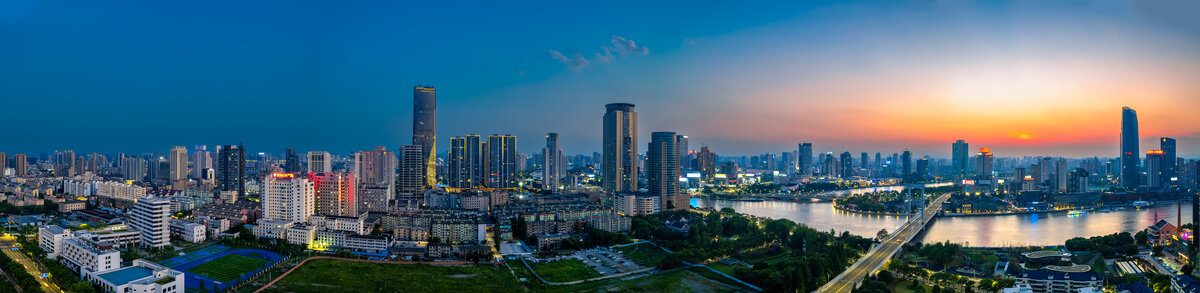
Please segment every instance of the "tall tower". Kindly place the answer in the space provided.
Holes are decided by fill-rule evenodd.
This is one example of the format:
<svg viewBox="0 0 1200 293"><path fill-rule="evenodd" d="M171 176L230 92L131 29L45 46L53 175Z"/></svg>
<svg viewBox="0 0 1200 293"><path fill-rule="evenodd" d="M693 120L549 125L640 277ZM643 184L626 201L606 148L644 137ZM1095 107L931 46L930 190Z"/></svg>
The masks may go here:
<svg viewBox="0 0 1200 293"><path fill-rule="evenodd" d="M952 162L951 177L955 179L962 179L966 178L968 166L968 143L963 140L958 140L952 144Z"/></svg>
<svg viewBox="0 0 1200 293"><path fill-rule="evenodd" d="M312 181L314 192L314 205L315 214L326 215L350 217L356 217L360 214L357 209L353 176L341 173L327 172L329 173L309 173L307 177Z"/></svg>
<svg viewBox="0 0 1200 293"><path fill-rule="evenodd" d="M672 210L686 207L687 203L677 202L676 198L679 194L679 154L674 132L653 132L647 153L646 175L647 179L647 188L652 195L659 196L662 210Z"/></svg>
<svg viewBox="0 0 1200 293"><path fill-rule="evenodd" d="M300 164L300 160L298 155L293 148L286 148L285 153L285 163L284 168L285 172L293 173L297 173L303 172Z"/></svg>
<svg viewBox="0 0 1200 293"><path fill-rule="evenodd" d="M1178 177L1178 166L1176 148L1176 142L1175 138L1165 137L1160 138L1160 148L1163 152L1163 156L1162 187L1172 187L1177 184L1171 179Z"/></svg>
<svg viewBox="0 0 1200 293"><path fill-rule="evenodd" d="M1157 189L1163 187L1162 183L1165 182L1163 176L1166 171L1167 162L1165 158L1165 152L1162 150L1149 150L1146 154L1146 170L1147 176L1146 187L1153 189Z"/></svg>
<svg viewBox="0 0 1200 293"><path fill-rule="evenodd" d="M204 174L207 169L213 169L213 161L207 150L207 145L196 145L194 148L194 152L192 156L193 166L190 174L193 179L204 179Z"/></svg>
<svg viewBox="0 0 1200 293"><path fill-rule="evenodd" d="M1137 189L1140 184L1138 168L1140 159L1138 135L1138 123L1136 111L1128 107L1123 107L1120 139L1121 159L1121 172L1119 180L1122 186L1129 189Z"/></svg>
<svg viewBox="0 0 1200 293"><path fill-rule="evenodd" d="M562 151L559 147L558 142L558 133L548 133L546 136L546 146L543 150L543 184L546 190L556 191L561 181L566 165L563 161L563 156Z"/></svg>
<svg viewBox="0 0 1200 293"><path fill-rule="evenodd" d="M487 144L486 184L487 188L514 188L518 187L516 175L518 161L515 142L515 136L509 135L497 135L489 135Z"/></svg>
<svg viewBox="0 0 1200 293"><path fill-rule="evenodd" d="M447 164L446 180L449 186L455 188L475 188L483 186L483 159L481 151L481 144L479 135L472 134L462 137L455 137L451 138L451 147Z"/></svg>
<svg viewBox="0 0 1200 293"><path fill-rule="evenodd" d="M310 216L315 215L314 183L293 173L274 173L265 177L261 198L263 214L263 219L296 222L306 222Z"/></svg>
<svg viewBox="0 0 1200 293"><path fill-rule="evenodd" d="M357 186L356 198L358 202L356 203L358 212L388 212L388 202L395 195L397 160L395 154L384 147L380 146L372 150L355 152L354 175L358 177L353 179Z"/></svg>
<svg viewBox="0 0 1200 293"><path fill-rule="evenodd" d="M424 188L431 188L437 184L436 171L436 92L433 87L421 86L415 86L414 94L412 145L421 145L424 158L423 169Z"/></svg>
<svg viewBox="0 0 1200 293"><path fill-rule="evenodd" d="M716 171L715 155L708 146L702 146L697 157L697 162L698 168L701 172L703 182L710 183L714 180Z"/></svg>
<svg viewBox="0 0 1200 293"><path fill-rule="evenodd" d="M188 160L186 147L182 146L175 146L170 149L168 156L169 170L169 180L171 184L175 184L180 181L187 179L187 164Z"/></svg>
<svg viewBox="0 0 1200 293"><path fill-rule="evenodd" d="M415 209L423 202L424 196L424 167L425 158L422 146L418 145L402 145L398 150L397 155L399 159L397 162L398 166L396 185L397 198L394 206L398 209L403 208Z"/></svg>
<svg viewBox="0 0 1200 293"><path fill-rule="evenodd" d="M236 191L239 198L245 196L245 170L245 153L242 145L224 145L219 149L218 156L218 162L217 179L220 191Z"/></svg>
<svg viewBox="0 0 1200 293"><path fill-rule="evenodd" d="M637 150L637 114L634 110L634 105L627 103L611 103L606 105L606 112L603 119L603 190L610 193L627 192L634 192L638 190L638 165L639 160Z"/></svg>
<svg viewBox="0 0 1200 293"><path fill-rule="evenodd" d="M15 177L23 177L27 175L28 162L26 154L15 154L13 157L13 167L15 170Z"/></svg>
<svg viewBox="0 0 1200 293"><path fill-rule="evenodd" d="M901 178L908 178L912 173L912 162L911 151L905 150L901 156L901 161L902 171Z"/></svg>
<svg viewBox="0 0 1200 293"><path fill-rule="evenodd" d="M839 178L847 179L853 177L854 171L852 160L852 154L848 152L844 152L839 155L839 163L841 164L839 168L840 174Z"/></svg>
<svg viewBox="0 0 1200 293"><path fill-rule="evenodd" d="M807 178L811 177L814 159L812 149L812 143L800 143L798 146L799 150L798 151L798 171L800 175L800 178Z"/></svg>

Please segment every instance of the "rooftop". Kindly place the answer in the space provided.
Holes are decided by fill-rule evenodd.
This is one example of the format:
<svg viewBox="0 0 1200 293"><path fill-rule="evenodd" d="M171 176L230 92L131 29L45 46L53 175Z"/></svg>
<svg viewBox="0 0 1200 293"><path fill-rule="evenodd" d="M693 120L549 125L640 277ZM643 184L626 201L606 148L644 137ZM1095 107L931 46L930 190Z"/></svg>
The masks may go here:
<svg viewBox="0 0 1200 293"><path fill-rule="evenodd" d="M125 284L154 275L152 269L135 266L131 266L111 272L97 275L101 278L110 283L117 285Z"/></svg>

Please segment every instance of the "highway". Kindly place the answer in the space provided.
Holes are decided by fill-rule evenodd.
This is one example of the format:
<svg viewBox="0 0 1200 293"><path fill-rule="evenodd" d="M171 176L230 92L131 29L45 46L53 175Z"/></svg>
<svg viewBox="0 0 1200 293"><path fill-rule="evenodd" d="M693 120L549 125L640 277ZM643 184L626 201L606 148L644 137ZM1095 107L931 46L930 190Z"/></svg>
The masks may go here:
<svg viewBox="0 0 1200 293"><path fill-rule="evenodd" d="M948 193L934 200L926 209L923 223L915 217L906 222L895 232L887 237L881 244L877 246L836 277L817 290L817 292L833 292L844 293L851 292L854 287L866 277L878 270L898 252L904 244L912 240L933 217L939 211L942 204L951 197Z"/></svg>
<svg viewBox="0 0 1200 293"><path fill-rule="evenodd" d="M20 251L12 249L16 246L16 239L12 236L4 236L0 238L0 248L7 256L25 267L29 274L33 276L41 284L42 288L45 292L56 293L62 293L63 291L47 278L42 278L41 275L46 272L41 269L32 259Z"/></svg>

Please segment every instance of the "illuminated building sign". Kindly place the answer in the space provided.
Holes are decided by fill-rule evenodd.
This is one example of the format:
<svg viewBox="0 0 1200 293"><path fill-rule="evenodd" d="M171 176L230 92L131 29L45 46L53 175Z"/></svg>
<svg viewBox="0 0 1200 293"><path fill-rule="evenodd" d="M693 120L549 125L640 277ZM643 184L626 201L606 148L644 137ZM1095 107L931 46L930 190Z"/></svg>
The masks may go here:
<svg viewBox="0 0 1200 293"><path fill-rule="evenodd" d="M1160 155L1164 154L1164 151L1160 150L1150 150L1146 152L1148 153L1146 154L1151 155Z"/></svg>
<svg viewBox="0 0 1200 293"><path fill-rule="evenodd" d="M295 174L291 173L273 173L272 176L274 178L294 178Z"/></svg>

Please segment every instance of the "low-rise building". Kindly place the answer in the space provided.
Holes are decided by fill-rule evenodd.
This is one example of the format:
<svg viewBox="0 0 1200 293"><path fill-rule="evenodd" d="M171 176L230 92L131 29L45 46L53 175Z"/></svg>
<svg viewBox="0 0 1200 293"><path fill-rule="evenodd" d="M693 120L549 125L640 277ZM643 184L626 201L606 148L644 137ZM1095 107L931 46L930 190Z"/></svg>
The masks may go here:
<svg viewBox="0 0 1200 293"><path fill-rule="evenodd" d="M56 259L59 252L61 252L64 240L74 237L72 231L56 225L47 225L39 228L38 239L39 237L39 247L43 249L47 254L46 257L52 259Z"/></svg>
<svg viewBox="0 0 1200 293"><path fill-rule="evenodd" d="M587 224L589 228L599 229L604 231L621 233L630 231L631 227L631 217L622 216L617 214L608 214L606 215L591 216L587 218Z"/></svg>
<svg viewBox="0 0 1200 293"><path fill-rule="evenodd" d="M203 242L206 238L206 227L204 224L196 223L175 219L170 219L170 226L171 236L174 236L188 242L195 243Z"/></svg>
<svg viewBox="0 0 1200 293"><path fill-rule="evenodd" d="M86 209L86 202L82 201L66 201L58 204L58 211L61 213L68 213L74 211L82 210Z"/></svg>
<svg viewBox="0 0 1200 293"><path fill-rule="evenodd" d="M314 239L317 229L315 226L307 225L295 225L286 229L286 239L289 244L309 246Z"/></svg>
<svg viewBox="0 0 1200 293"><path fill-rule="evenodd" d="M120 252L115 249L111 243L97 243L89 239L79 238L72 238L63 240L62 252L59 253L59 259L63 260L63 264L81 275L85 275L91 272L103 271L112 269L119 268L121 264Z"/></svg>
<svg viewBox="0 0 1200 293"><path fill-rule="evenodd" d="M366 223L366 218L367 214L363 213L358 217L345 217L339 216L317 215L310 216L309 223L321 229L350 232L357 234L364 235L369 233L370 228Z"/></svg>
<svg viewBox="0 0 1200 293"><path fill-rule="evenodd" d="M98 243L107 243L111 244L116 248L122 248L141 244L142 237L140 231L126 229L123 227L112 227L112 229L108 229L96 231L79 232L76 237L79 238L86 238Z"/></svg>
<svg viewBox="0 0 1200 293"><path fill-rule="evenodd" d="M1098 274L1092 272L1078 273L1071 273L1047 271L1026 271L1013 276L1018 283L1024 282L1029 284L1035 293L1073 293L1084 288L1098 288L1103 286L1104 279Z"/></svg>
<svg viewBox="0 0 1200 293"><path fill-rule="evenodd" d="M252 228L252 231L255 236L260 238L279 239L287 239L286 230L294 225L294 223L290 221L276 220L259 220L256 225Z"/></svg>
<svg viewBox="0 0 1200 293"><path fill-rule="evenodd" d="M570 235L566 234L548 234L546 235L541 235L536 237L537 245L539 250L555 250L561 247L561 243L570 238Z"/></svg>
<svg viewBox="0 0 1200 293"><path fill-rule="evenodd" d="M133 261L133 266L118 268L95 272L84 275L85 280L99 285L109 292L165 293L185 293L185 274L154 263L139 259Z"/></svg>
<svg viewBox="0 0 1200 293"><path fill-rule="evenodd" d="M657 213L661 211L661 200L659 196L647 194L619 194L615 197L613 209L626 215L632 216L652 214Z"/></svg>
<svg viewBox="0 0 1200 293"><path fill-rule="evenodd" d="M385 235L347 235L345 238L345 243L344 248L359 252L380 253L387 251L390 241Z"/></svg>

